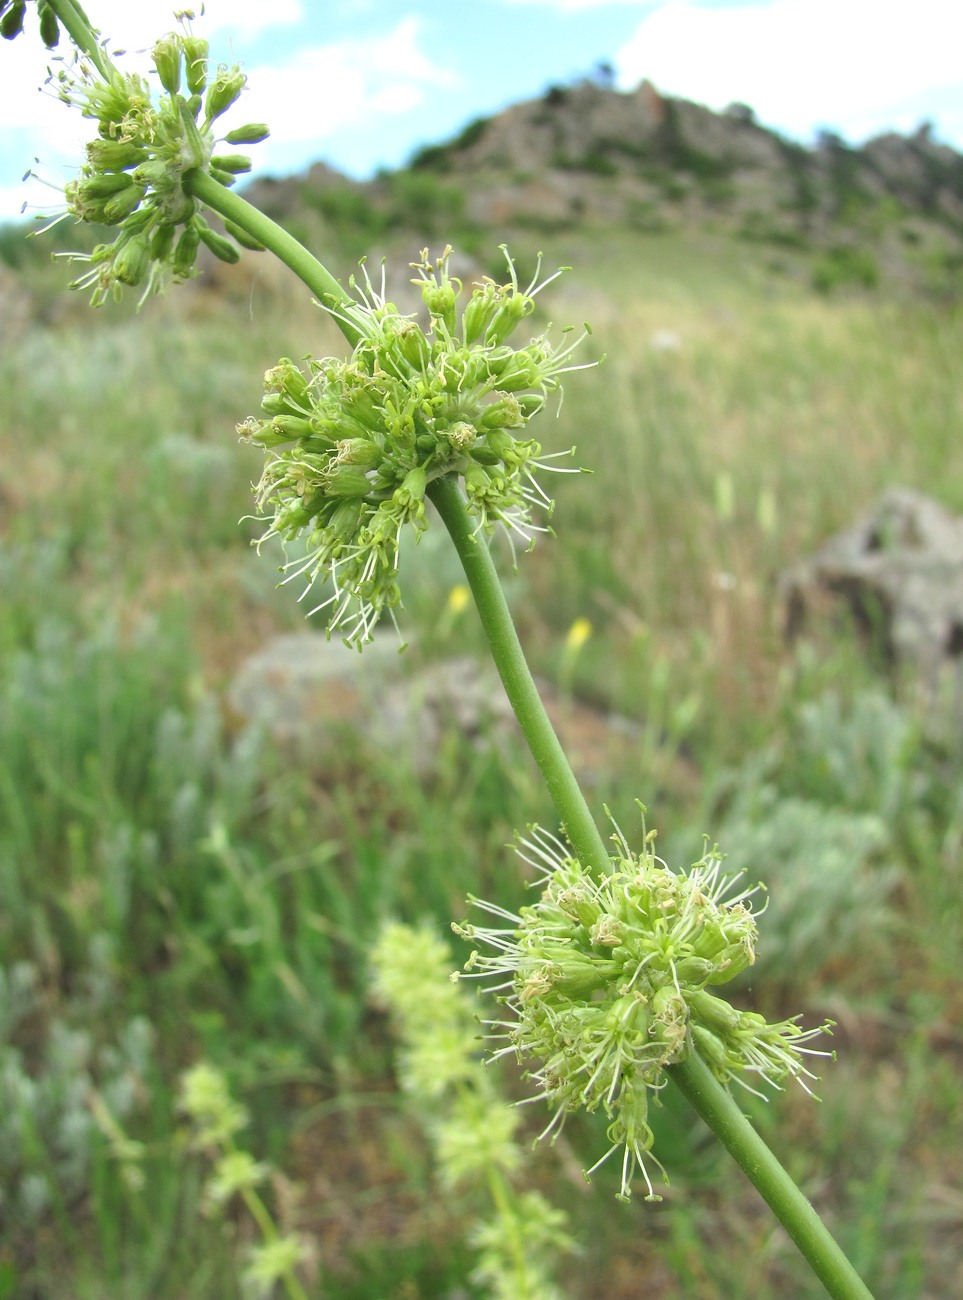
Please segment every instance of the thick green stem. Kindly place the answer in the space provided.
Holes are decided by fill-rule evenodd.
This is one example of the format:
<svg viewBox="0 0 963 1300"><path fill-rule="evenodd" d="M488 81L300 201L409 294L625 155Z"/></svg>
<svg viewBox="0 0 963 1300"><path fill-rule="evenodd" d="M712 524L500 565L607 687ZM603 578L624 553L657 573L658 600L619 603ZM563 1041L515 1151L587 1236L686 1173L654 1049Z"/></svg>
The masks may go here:
<svg viewBox="0 0 963 1300"><path fill-rule="evenodd" d="M686 1061L670 1068L669 1072L675 1084L733 1157L776 1215L830 1295L838 1300L872 1300L871 1294L808 1200L753 1128L729 1092L719 1084L704 1061L693 1052Z"/></svg>
<svg viewBox="0 0 963 1300"><path fill-rule="evenodd" d="M546 781L577 858L601 872L608 872L610 864L606 847L545 710L523 652L487 544L475 531L455 476L447 476L430 483L427 493L445 523L462 563L498 671L532 753ZM669 1069L670 1077L756 1187L835 1300L871 1300L870 1293L811 1206L702 1059L693 1053L686 1061Z"/></svg>
<svg viewBox="0 0 963 1300"><path fill-rule="evenodd" d="M295 273L325 307L334 311L351 300L339 282L302 244L276 223L240 196L219 183L201 169L185 173L184 189L222 217L238 226L267 248ZM336 315L333 318L352 347L360 336L346 320Z"/></svg>
<svg viewBox="0 0 963 1300"><path fill-rule="evenodd" d="M608 870L608 851L546 712L521 647L486 541L476 534L455 475L433 480L426 491L447 528L461 561L481 619L498 672L533 755L543 775L572 847L580 860L600 871Z"/></svg>
<svg viewBox="0 0 963 1300"><path fill-rule="evenodd" d="M81 5L74 0L50 0L51 7L76 47L88 56L105 79L109 78L113 70L111 63L98 39L98 34L90 22Z"/></svg>

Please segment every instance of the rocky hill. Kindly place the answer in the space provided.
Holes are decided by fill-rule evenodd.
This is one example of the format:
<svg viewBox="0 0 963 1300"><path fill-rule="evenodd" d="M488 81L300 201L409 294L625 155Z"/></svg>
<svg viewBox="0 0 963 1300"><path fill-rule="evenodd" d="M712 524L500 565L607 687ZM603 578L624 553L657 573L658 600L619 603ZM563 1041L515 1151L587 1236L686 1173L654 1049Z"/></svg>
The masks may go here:
<svg viewBox="0 0 963 1300"><path fill-rule="evenodd" d="M963 156L934 139L926 125L910 137L887 133L855 149L828 132L810 149L758 124L750 107L735 104L720 114L687 100L661 95L649 81L627 94L589 78L472 123L453 140L421 149L406 168L361 185L319 164L302 177L256 183L255 201L274 213L358 236L359 246L395 228L416 228L428 238L463 229L556 231L583 224L620 224L651 233L678 226L711 226L762 243L820 253L826 274L870 284L883 272L903 278L959 279L963 256Z"/></svg>

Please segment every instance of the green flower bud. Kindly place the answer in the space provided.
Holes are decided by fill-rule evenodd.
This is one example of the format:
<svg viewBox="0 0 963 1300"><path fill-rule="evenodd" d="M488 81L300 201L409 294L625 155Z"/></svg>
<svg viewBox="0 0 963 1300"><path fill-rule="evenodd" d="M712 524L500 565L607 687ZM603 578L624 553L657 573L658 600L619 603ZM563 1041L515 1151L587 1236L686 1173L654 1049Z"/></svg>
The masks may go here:
<svg viewBox="0 0 963 1300"><path fill-rule="evenodd" d="M427 283L422 288L423 299L433 319L442 321L450 335L454 331L456 323L456 309L457 293L450 281L439 285Z"/></svg>
<svg viewBox="0 0 963 1300"><path fill-rule="evenodd" d="M131 176L124 172L111 172L81 178L76 184L83 199L109 198L135 184Z"/></svg>
<svg viewBox="0 0 963 1300"><path fill-rule="evenodd" d="M503 298L493 318L485 336L485 342L492 345L503 343L517 327L520 322L534 311L534 300L525 294L514 292Z"/></svg>
<svg viewBox="0 0 963 1300"><path fill-rule="evenodd" d="M25 0L14 0L9 9L0 16L0 36L8 40L14 39L22 30L26 7Z"/></svg>
<svg viewBox="0 0 963 1300"><path fill-rule="evenodd" d="M250 235L244 229L229 221L224 221L225 232L242 247L250 251L260 252L265 250L265 246Z"/></svg>
<svg viewBox="0 0 963 1300"><path fill-rule="evenodd" d="M186 82L192 96L202 95L207 81L207 62L209 47L207 40L187 34L181 41L184 55ZM200 105L191 109L195 117Z"/></svg>
<svg viewBox="0 0 963 1300"><path fill-rule="evenodd" d="M478 422L481 429L504 429L521 427L525 422L519 401L514 395L507 393L495 393L493 401L486 406Z"/></svg>
<svg viewBox="0 0 963 1300"><path fill-rule="evenodd" d="M523 393L518 394L517 399L521 413L526 422L541 411L545 404L545 399L543 395L536 393Z"/></svg>
<svg viewBox="0 0 963 1300"><path fill-rule="evenodd" d="M703 990L699 990L690 994L688 999L693 1015L700 1024L724 1038L725 1036L738 1028L742 1014L727 1001Z"/></svg>
<svg viewBox="0 0 963 1300"><path fill-rule="evenodd" d="M135 166L147 160L149 156L147 150L130 142L98 138L88 143L86 149L89 164L97 171L118 171Z"/></svg>
<svg viewBox="0 0 963 1300"><path fill-rule="evenodd" d="M144 198L147 191L146 186L131 184L125 189L114 195L105 202L103 210L105 220L107 224L117 224L123 221L136 210Z"/></svg>
<svg viewBox="0 0 963 1300"><path fill-rule="evenodd" d="M145 236L137 235L123 244L116 256L113 263L114 274L121 283L130 286L136 286L143 282L148 272L151 261L149 242Z"/></svg>
<svg viewBox="0 0 963 1300"><path fill-rule="evenodd" d="M240 253L236 245L205 225L199 227L199 235L201 240L215 256L226 263L235 265L240 259Z"/></svg>
<svg viewBox="0 0 963 1300"><path fill-rule="evenodd" d="M421 328L413 321L404 321L399 326L394 336L399 351L410 366L419 371L423 369L431 358L431 350L430 345Z"/></svg>
<svg viewBox="0 0 963 1300"><path fill-rule="evenodd" d="M337 459L339 464L351 464L358 465L368 468L373 468L380 464L383 458L383 454L380 448L370 440L361 438L340 440L337 445L338 451Z"/></svg>
<svg viewBox="0 0 963 1300"><path fill-rule="evenodd" d="M272 435L280 441L294 441L311 436L313 429L311 421L302 416L282 414L274 417L270 423Z"/></svg>
<svg viewBox="0 0 963 1300"><path fill-rule="evenodd" d="M697 1022L692 1022L690 1026L693 1042L699 1054L720 1081L725 1081L731 1072L728 1056L724 1042L714 1033Z"/></svg>
<svg viewBox="0 0 963 1300"><path fill-rule="evenodd" d="M205 114L208 122L211 122L224 113L238 98L246 82L246 76L237 65L230 68L225 65L220 65L216 76L209 86L205 102Z"/></svg>
<svg viewBox="0 0 963 1300"><path fill-rule="evenodd" d="M333 536L344 541L354 537L358 529L364 509L363 500L357 499L340 500L335 507L328 518L327 525Z"/></svg>
<svg viewBox="0 0 963 1300"><path fill-rule="evenodd" d="M208 165L208 171L210 176L220 184L229 189L234 186L237 178L234 173L223 170L212 165Z"/></svg>
<svg viewBox="0 0 963 1300"><path fill-rule="evenodd" d="M158 40L153 47L152 58L163 87L171 96L176 95L180 89L182 50L181 41L177 36L170 34Z"/></svg>
<svg viewBox="0 0 963 1300"><path fill-rule="evenodd" d="M174 225L165 223L158 226L151 237L150 250L151 258L159 263L166 260L173 246L176 229Z"/></svg>
<svg viewBox="0 0 963 1300"><path fill-rule="evenodd" d="M192 224L185 227L178 240L174 250L172 263L175 276L180 279L187 278L192 274L200 241L200 235L195 226Z"/></svg>
<svg viewBox="0 0 963 1300"><path fill-rule="evenodd" d="M38 6L39 26L41 38L46 48L51 49L55 48L59 42L60 31L57 16L46 0L38 0Z"/></svg>
<svg viewBox="0 0 963 1300"><path fill-rule="evenodd" d="M348 464L335 464L331 469L325 480L326 491L333 497L364 497L371 491L371 485L364 469L359 466Z"/></svg>
<svg viewBox="0 0 963 1300"><path fill-rule="evenodd" d="M282 358L277 364L266 371L264 377L264 387L269 392L286 394L299 403L306 399L308 390L308 382L304 374L298 366L288 358Z"/></svg>
<svg viewBox="0 0 963 1300"><path fill-rule="evenodd" d="M228 132L224 138L226 142L233 145L238 144L253 144L260 143L270 135L269 127L265 124L259 123L252 123Z"/></svg>
<svg viewBox="0 0 963 1300"><path fill-rule="evenodd" d="M169 164L160 158L148 159L137 166L131 174L133 181L138 184L162 188L169 180L171 173Z"/></svg>
<svg viewBox="0 0 963 1300"><path fill-rule="evenodd" d="M218 155L211 158L211 165L230 174L242 174L250 171L252 165L250 157L239 154L232 154L228 155Z"/></svg>
<svg viewBox="0 0 963 1300"><path fill-rule="evenodd" d="M476 287L473 291L471 299L465 309L463 317L463 337L466 344L470 344L486 334L494 318L499 302L499 288L491 281L482 286Z"/></svg>

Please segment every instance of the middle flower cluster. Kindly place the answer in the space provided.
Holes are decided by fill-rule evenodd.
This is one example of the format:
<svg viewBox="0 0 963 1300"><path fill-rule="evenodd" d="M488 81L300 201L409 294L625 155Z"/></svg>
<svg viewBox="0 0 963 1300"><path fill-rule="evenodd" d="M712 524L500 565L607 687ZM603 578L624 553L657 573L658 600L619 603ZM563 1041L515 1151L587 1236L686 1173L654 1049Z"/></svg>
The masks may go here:
<svg viewBox="0 0 963 1300"><path fill-rule="evenodd" d="M485 534L500 524L528 544L543 527L532 522L533 506L550 513L552 501L536 481L534 470L549 467L538 442L523 436L527 425L559 383L578 340L556 350L544 334L517 348L506 341L535 308L535 296L549 281L520 288L513 263L508 259L510 281L501 285L488 278L475 286L460 313L461 282L449 274L449 248L436 262L414 263L429 317L427 330L374 289L366 274L355 299L328 308L356 342L351 359L310 359L307 373L287 358L267 372L261 418L251 418L238 427L242 437L271 452L256 491L258 505L270 522L261 542L276 536L286 543L303 540L305 553L285 566L289 579L304 575L308 591L319 576L333 579L334 592L317 607L329 609L328 628L359 646L369 639L378 616L401 602L397 579L400 537L407 522L419 533L427 527L425 497L430 481L451 473L461 477L470 511Z"/></svg>

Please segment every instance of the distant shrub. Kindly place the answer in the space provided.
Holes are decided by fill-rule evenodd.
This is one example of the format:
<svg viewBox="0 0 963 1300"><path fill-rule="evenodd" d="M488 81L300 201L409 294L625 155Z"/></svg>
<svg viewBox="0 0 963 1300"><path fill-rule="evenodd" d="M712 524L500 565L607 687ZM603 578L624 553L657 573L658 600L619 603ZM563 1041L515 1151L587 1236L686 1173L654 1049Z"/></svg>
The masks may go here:
<svg viewBox="0 0 963 1300"><path fill-rule="evenodd" d="M868 249L849 245L837 245L827 250L814 264L811 275L811 286L818 292L827 294L841 287L853 287L873 290L879 285L880 272L877 260Z"/></svg>
<svg viewBox="0 0 963 1300"><path fill-rule="evenodd" d="M443 182L430 173L409 170L396 173L390 179L390 190L388 220L391 225L413 227L425 235L434 236L444 226L450 228L462 222L465 205L465 192L460 186Z"/></svg>
<svg viewBox="0 0 963 1300"><path fill-rule="evenodd" d="M490 118L478 117L469 122L460 133L444 144L425 146L415 152L410 159L409 166L412 170L449 171L452 165L452 154L471 147L482 139L486 132L490 123Z"/></svg>

